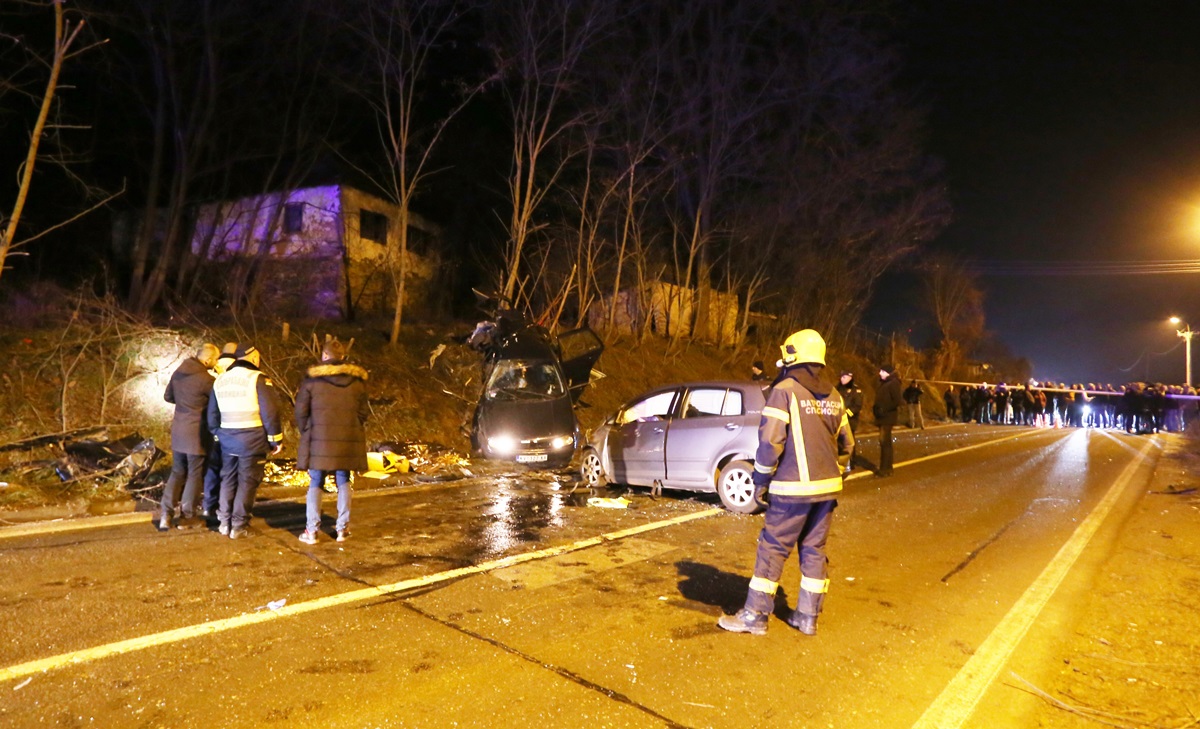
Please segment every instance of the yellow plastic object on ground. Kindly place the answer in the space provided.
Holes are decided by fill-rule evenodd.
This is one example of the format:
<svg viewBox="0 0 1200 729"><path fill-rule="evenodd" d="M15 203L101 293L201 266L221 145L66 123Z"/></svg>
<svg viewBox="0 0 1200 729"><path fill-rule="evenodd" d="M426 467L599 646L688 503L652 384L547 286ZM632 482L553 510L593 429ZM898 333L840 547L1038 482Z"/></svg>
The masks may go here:
<svg viewBox="0 0 1200 729"><path fill-rule="evenodd" d="M614 498L592 497L588 499L587 504L594 507L605 508L624 509L632 502L624 497Z"/></svg>
<svg viewBox="0 0 1200 729"><path fill-rule="evenodd" d="M368 471L361 473L363 477L383 479L392 474L409 472L410 465L406 457L387 451L367 453Z"/></svg>

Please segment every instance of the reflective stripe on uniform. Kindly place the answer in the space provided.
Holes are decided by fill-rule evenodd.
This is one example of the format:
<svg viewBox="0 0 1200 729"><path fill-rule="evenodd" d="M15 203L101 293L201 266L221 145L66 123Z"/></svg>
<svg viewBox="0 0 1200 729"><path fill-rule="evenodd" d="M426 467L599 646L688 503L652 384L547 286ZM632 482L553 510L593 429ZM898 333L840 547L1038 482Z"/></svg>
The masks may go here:
<svg viewBox="0 0 1200 729"><path fill-rule="evenodd" d="M801 590L807 591L813 593L827 593L829 584L829 579L820 579L807 577L802 575L800 585Z"/></svg>
<svg viewBox="0 0 1200 729"><path fill-rule="evenodd" d="M779 583L755 576L751 580L749 584L749 589L755 591L773 595L776 593Z"/></svg>
<svg viewBox="0 0 1200 729"><path fill-rule="evenodd" d="M788 393L788 401L791 418L791 431L794 444L799 480L806 483L811 480L798 403L798 399L794 393Z"/></svg>
<svg viewBox="0 0 1200 729"><path fill-rule="evenodd" d="M789 496L810 496L834 493L842 490L842 479L839 475L835 477L813 481L787 481L773 480L769 487L769 492L774 495Z"/></svg>
<svg viewBox="0 0 1200 729"><path fill-rule="evenodd" d="M773 475L776 471L778 469L774 466L766 466L762 464L755 462L755 471L762 474L769 475Z"/></svg>
<svg viewBox="0 0 1200 729"><path fill-rule="evenodd" d="M213 385L221 418L220 427L224 429L246 429L263 427L257 394L257 379L261 372L247 368L234 368L221 375Z"/></svg>
<svg viewBox="0 0 1200 729"><path fill-rule="evenodd" d="M762 415L765 417L772 417L785 423L789 422L789 418L788 413L781 409L770 406L765 406L762 411Z"/></svg>

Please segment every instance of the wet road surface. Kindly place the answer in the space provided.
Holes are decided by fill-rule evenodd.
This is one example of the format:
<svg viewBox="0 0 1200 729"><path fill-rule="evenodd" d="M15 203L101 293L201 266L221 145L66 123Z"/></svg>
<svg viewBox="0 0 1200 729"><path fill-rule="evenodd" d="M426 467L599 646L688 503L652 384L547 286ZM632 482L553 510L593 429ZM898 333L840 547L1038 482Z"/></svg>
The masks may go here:
<svg viewBox="0 0 1200 729"><path fill-rule="evenodd" d="M989 682L971 706L946 708L944 693L998 633L1016 647L1003 666L1035 678L1039 657L1071 621L1071 608L1157 457L1153 439L1088 431L952 426L897 434L897 475L883 480L857 474L846 483L829 542L832 584L817 638L805 637L774 618L766 637L727 634L716 627L716 617L740 608L750 575L761 517L726 514L712 495L611 490L632 500L628 510L593 508L567 477L491 469L474 479L356 494L349 542L302 545L303 503L276 502L258 507L251 539L233 541L206 530L157 534L149 523L7 538L0 529L0 597L5 637L0 648L0 726L514 726L715 727L775 724L830 727L1021 726L1035 704L1005 681ZM1113 510L1025 629L1003 626L1100 507ZM783 575L777 614L794 602L799 576L794 558ZM864 456L877 455L877 444L866 438Z"/></svg>

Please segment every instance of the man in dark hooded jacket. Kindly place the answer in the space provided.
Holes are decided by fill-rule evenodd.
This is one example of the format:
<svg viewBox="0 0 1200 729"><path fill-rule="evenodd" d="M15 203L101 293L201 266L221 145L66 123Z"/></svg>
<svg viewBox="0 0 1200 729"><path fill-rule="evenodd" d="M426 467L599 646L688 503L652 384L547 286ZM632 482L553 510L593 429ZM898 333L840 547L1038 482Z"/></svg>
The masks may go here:
<svg viewBox="0 0 1200 729"><path fill-rule="evenodd" d="M758 543L756 563L744 606L734 615L720 617L718 625L727 631L757 635L766 634L768 617L773 610L778 583L789 555L799 546L801 577L796 609L785 622L805 634L814 636L829 584L825 548L837 496L842 489L845 462L854 444L842 396L819 378L825 363L826 344L817 332L808 328L790 335L783 346L782 370L763 407L753 477L755 487L767 487L770 499Z"/></svg>
<svg viewBox="0 0 1200 729"><path fill-rule="evenodd" d="M344 362L346 349L337 339L331 339L324 345L321 363L309 368L297 394L294 412L300 435L296 468L308 471L310 478L307 500L307 527L298 539L307 544L316 544L321 519L320 503L323 485L330 471L334 474L338 492L336 529L337 541L342 542L347 538L350 512L352 472L368 470L364 426L369 413L366 385L368 374L365 368Z"/></svg>
<svg viewBox="0 0 1200 729"><path fill-rule="evenodd" d="M898 413L903 401L900 381L895 375L895 368L891 365L884 365L879 372L880 382L877 387L873 411L879 429L880 449L880 460L876 473L877 477L892 476L894 457L892 431L898 420Z"/></svg>
<svg viewBox="0 0 1200 729"><path fill-rule="evenodd" d="M205 414L212 391L214 377L209 371L216 363L219 353L214 344L204 343L197 351L196 355L183 361L173 373L164 391L164 401L175 405L171 428L172 470L164 487L160 504L159 531L169 530L177 505L183 519L177 524L181 528L189 528L195 525L196 511L203 483L206 455L211 445L212 437L205 421ZM182 488L182 502L179 496Z"/></svg>

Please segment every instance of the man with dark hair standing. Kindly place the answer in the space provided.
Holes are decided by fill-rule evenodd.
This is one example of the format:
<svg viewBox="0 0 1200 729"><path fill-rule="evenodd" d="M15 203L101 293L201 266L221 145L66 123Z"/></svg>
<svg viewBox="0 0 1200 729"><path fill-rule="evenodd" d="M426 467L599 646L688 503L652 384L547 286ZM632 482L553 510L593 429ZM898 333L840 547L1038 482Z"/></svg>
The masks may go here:
<svg viewBox="0 0 1200 729"><path fill-rule="evenodd" d="M839 378L839 383L836 387L844 402L849 425L853 435L857 437L857 429L864 400L862 391L854 380L854 374L849 371L843 371ZM846 470L850 471L854 466L856 459L856 446L851 452Z"/></svg>
<svg viewBox="0 0 1200 729"><path fill-rule="evenodd" d="M296 422L301 434L296 467L309 473L310 483L307 495L306 528L299 538L302 543L316 544L321 520L320 501L324 483L330 471L334 474L338 492L336 531L338 543L347 540L350 514L352 472L368 470L364 427L369 411L366 383L369 374L363 367L345 362L346 348L337 339L330 339L324 346L320 364L309 367L297 394L294 410Z"/></svg>
<svg viewBox="0 0 1200 729"><path fill-rule="evenodd" d="M894 457L892 431L898 420L898 414L902 401L900 380L894 376L895 368L891 364L882 366L879 372L880 383L877 387L873 409L873 414L879 428L880 450L880 461L876 471L876 477L887 477L892 475Z"/></svg>
<svg viewBox="0 0 1200 729"><path fill-rule="evenodd" d="M908 415L908 427L925 429L921 405L922 389L914 378L903 392L903 399L907 405Z"/></svg>
<svg viewBox="0 0 1200 729"><path fill-rule="evenodd" d="M264 474L267 453L278 454L282 448L283 433L273 383L260 371L261 355L253 346L241 345L236 353L237 360L214 382L214 395L208 405L208 422L221 444L223 461L221 490L217 513L220 533L234 539L245 536L256 492Z"/></svg>
<svg viewBox="0 0 1200 729"><path fill-rule="evenodd" d="M762 413L753 479L756 487L766 487L771 497L758 543L756 563L744 606L734 615L720 617L718 626L728 631L758 635L766 634L768 617L773 608L779 580L788 557L799 544L801 579L797 607L785 622L807 635L814 635L829 583L825 545L844 475L843 467L854 444L842 397L818 377L825 364L826 343L816 331L809 329L791 334L782 346L781 374L770 391Z"/></svg>
<svg viewBox="0 0 1200 729"><path fill-rule="evenodd" d="M212 439L205 420L206 411L213 387L214 377L209 371L216 363L219 353L214 344L204 343L198 349L195 356L185 359L173 373L164 391L164 401L175 405L171 429L172 469L164 488L160 504L159 531L169 530L177 505L183 518L177 525L182 529L195 527L196 510L203 485L205 461Z"/></svg>

